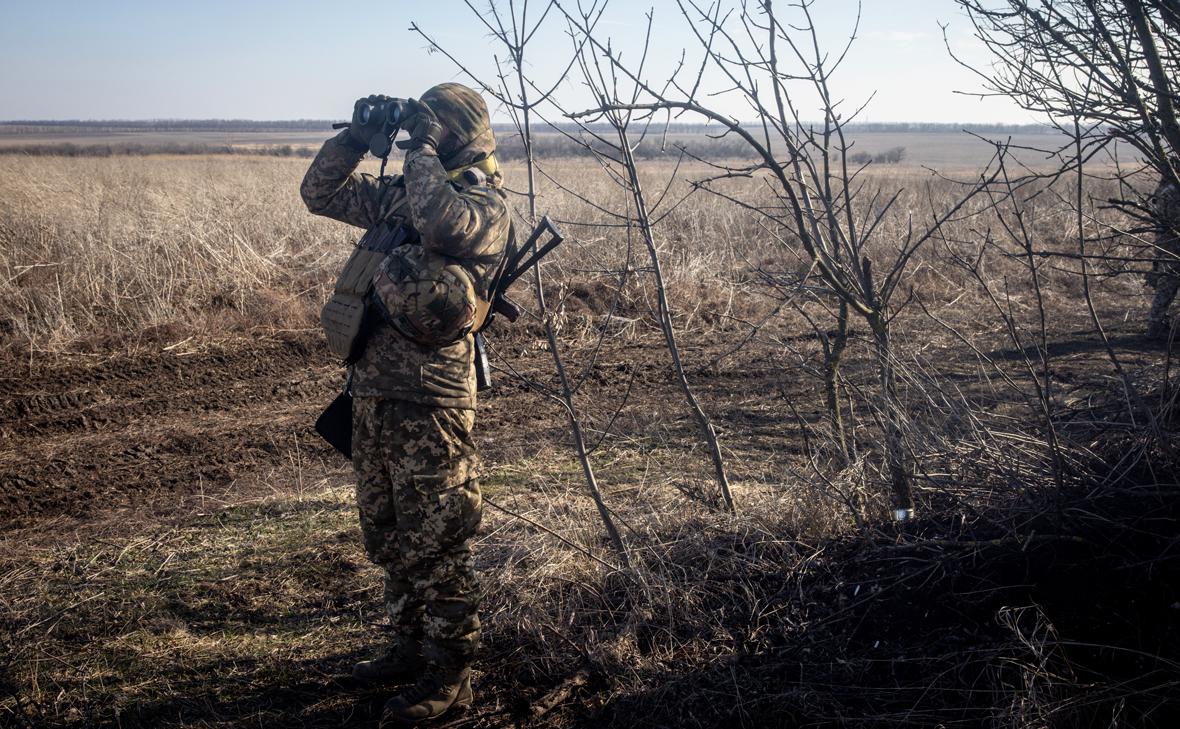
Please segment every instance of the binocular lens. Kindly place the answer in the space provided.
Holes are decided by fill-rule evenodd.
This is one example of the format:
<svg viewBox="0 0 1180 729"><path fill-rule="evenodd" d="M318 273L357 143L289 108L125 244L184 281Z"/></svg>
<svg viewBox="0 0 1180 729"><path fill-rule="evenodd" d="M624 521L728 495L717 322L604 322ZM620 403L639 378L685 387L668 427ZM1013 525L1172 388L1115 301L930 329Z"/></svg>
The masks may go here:
<svg viewBox="0 0 1180 729"><path fill-rule="evenodd" d="M372 106L366 104L362 106L359 112L359 120L362 126L368 125L373 108Z"/></svg>

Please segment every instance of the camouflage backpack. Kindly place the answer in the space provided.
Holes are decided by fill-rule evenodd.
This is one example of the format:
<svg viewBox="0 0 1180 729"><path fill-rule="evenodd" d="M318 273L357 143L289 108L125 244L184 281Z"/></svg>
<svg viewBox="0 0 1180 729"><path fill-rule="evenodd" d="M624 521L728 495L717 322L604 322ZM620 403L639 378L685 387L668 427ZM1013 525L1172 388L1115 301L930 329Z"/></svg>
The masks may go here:
<svg viewBox="0 0 1180 729"><path fill-rule="evenodd" d="M374 280L374 300L382 306L388 319L401 334L421 344L438 347L458 341L472 331L476 324L476 312L480 302L469 274L463 267L427 250L421 246L403 246L390 254L383 262Z"/></svg>

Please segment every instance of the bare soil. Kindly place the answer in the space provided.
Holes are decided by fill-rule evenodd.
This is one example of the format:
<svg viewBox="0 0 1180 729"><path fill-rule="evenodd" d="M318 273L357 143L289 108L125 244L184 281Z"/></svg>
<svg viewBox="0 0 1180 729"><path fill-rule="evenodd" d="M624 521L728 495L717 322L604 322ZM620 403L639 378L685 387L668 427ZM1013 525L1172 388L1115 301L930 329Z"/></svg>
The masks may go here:
<svg viewBox="0 0 1180 729"><path fill-rule="evenodd" d="M342 370L329 359L318 332L294 332L189 344L141 343L135 353L6 361L0 381L0 527L22 527L53 516L85 517L152 502L159 508L200 495L221 494L256 483L259 473L278 483L290 477L292 447L311 461L339 463L310 425L343 384ZM789 397L809 424L821 420L820 382L785 371L779 348L755 341L731 355L732 344L702 337L683 343L693 383L721 427L739 473L748 470L741 457L771 450L802 452L798 423L772 403ZM585 414L595 424L611 423L615 437L637 437L655 420L691 440L692 425L677 408L678 396L662 346L652 337L606 343L582 378ZM549 354L527 340L525 346L501 345L508 364L496 376L497 387L482 396L477 429L486 457L494 463L513 458L527 443L566 441L563 413L516 374L545 387L555 384ZM1090 418L1095 397L1111 398L1110 368L1102 341L1085 329L1059 337L1049 345L1062 401ZM1019 399L984 382L978 359L945 341L946 348L925 355L965 393L987 401L996 410ZM1108 333L1123 366L1139 374L1167 365L1164 349L1129 327ZM992 358L1018 373L1023 353L1009 348L998 332L976 337ZM871 376L871 361L855 348L844 371L851 377ZM910 334L917 341L941 336L930 328ZM813 343L810 334L787 337L804 347ZM586 355L595 350L590 342L582 347ZM583 361L575 348L573 362Z"/></svg>
<svg viewBox="0 0 1180 729"><path fill-rule="evenodd" d="M181 498L205 491L225 492L243 472L272 463L291 437L304 437L310 457L327 455L319 443L308 436L307 419L340 381L310 336L228 342L194 352L163 351L147 355L122 355L90 361L83 359L37 368L30 375L0 378L0 443L0 512L8 525L28 524L48 515L83 516L153 499Z"/></svg>
<svg viewBox="0 0 1180 729"><path fill-rule="evenodd" d="M0 378L0 528L24 528L50 517L109 518L111 512L143 507L165 511L201 499L259 487L259 480L282 485L293 478L292 448L306 461L339 467L342 462L311 428L314 420L343 384L343 370L329 358L318 331L226 339L172 348L165 342L143 344L135 354L69 357L30 362L9 359ZM554 386L550 355L532 342L509 352L509 366L496 374L496 388L482 396L477 428L485 458L493 463L510 460L529 444L567 441L564 415L519 375L540 386ZM587 417L637 431L677 410L676 392L664 349L650 340L606 344L588 371L581 373ZM804 398L815 394L812 383L780 381L775 356L752 345L722 367L694 372L694 386L720 409L715 418L737 430L729 445L736 452L761 448L760 437L787 435L790 424L771 422L757 412L764 404L737 406L747 391L772 392L788 387ZM703 364L726 352L726 347L705 342L685 346L687 355ZM675 414L665 425L671 438L690 435L691 424ZM748 429L751 443L737 436Z"/></svg>

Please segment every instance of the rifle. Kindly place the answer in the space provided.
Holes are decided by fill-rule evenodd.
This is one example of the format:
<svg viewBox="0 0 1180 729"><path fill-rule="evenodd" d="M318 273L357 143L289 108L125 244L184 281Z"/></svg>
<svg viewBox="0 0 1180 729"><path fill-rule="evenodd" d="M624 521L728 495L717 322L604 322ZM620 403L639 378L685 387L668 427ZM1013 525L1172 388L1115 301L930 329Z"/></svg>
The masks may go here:
<svg viewBox="0 0 1180 729"><path fill-rule="evenodd" d="M548 216L544 216L532 232L524 245L510 252L499 274L490 286L489 297L491 306L487 318L474 335L477 384L477 390L481 392L491 388L490 367L482 332L493 323L498 313L511 323L515 323L522 313L522 309L505 294L513 283L531 267L564 241L564 237ZM549 239L538 249L540 237L549 232ZM521 262L531 250L533 254Z"/></svg>
<svg viewBox="0 0 1180 729"><path fill-rule="evenodd" d="M506 292L521 275L563 242L564 236L546 215L534 229L524 245L515 250L509 249L505 262L489 289L490 311L479 329L474 333L475 365L478 391L484 391L492 387L490 368L483 333L499 314L510 322L516 322L523 310L506 296ZM335 398L317 419L314 426L317 433L335 449L351 461L352 408L351 373L342 393ZM547 231L550 237L538 247L541 238Z"/></svg>

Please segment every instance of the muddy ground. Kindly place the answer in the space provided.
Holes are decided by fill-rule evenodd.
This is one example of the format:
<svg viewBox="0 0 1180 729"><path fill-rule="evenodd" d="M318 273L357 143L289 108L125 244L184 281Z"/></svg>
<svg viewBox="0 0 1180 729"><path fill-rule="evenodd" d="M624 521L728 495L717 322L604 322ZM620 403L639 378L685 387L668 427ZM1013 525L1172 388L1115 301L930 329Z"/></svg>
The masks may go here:
<svg viewBox="0 0 1180 729"><path fill-rule="evenodd" d="M159 344L145 353L92 356L49 362L9 361L0 380L0 524L10 528L32 526L49 517L107 518L122 509L169 509L204 498L221 499L264 482L276 489L295 477L300 466L290 455L340 469L341 462L311 428L316 416L340 390L344 371L328 357L318 331L206 342L188 347ZM497 360L496 388L481 396L477 433L486 459L495 465L543 443L561 447L568 440L563 412L531 383L554 387L551 356L534 341L524 341ZM665 426L678 433L691 426L677 417L676 391L665 351L654 341L606 343L588 370L574 370L582 384L585 414L594 425L613 421L614 430L637 429L668 416ZM757 444L765 417L754 412L789 391L802 400L814 400L817 384L798 377L782 378L779 360L765 347L752 346L692 375L695 388L719 407L715 417L732 430L735 453ZM705 342L684 345L686 357L706 365L733 348ZM784 423L764 423L778 435ZM738 439L746 433L755 441L747 445ZM586 356L595 349L591 343L582 347ZM813 401L803 407L813 417Z"/></svg>
<svg viewBox="0 0 1180 729"><path fill-rule="evenodd" d="M135 354L82 355L45 361L7 358L0 377L0 525L15 529L51 517L109 517L114 510L150 506L166 509L202 498L223 498L263 481L278 489L301 468L300 459L340 466L338 460L311 428L315 418L342 386L342 369L330 360L317 331L200 341L144 343ZM781 345L808 350L810 336L795 336L772 343L753 341L735 353L731 342L702 337L683 344L692 382L721 428L740 473L742 453L757 453L766 437L781 437L776 450L799 451L801 430L782 403L789 397L808 423L820 420L820 386ZM584 412L593 425L612 425L613 437L630 437L656 419L687 435L691 429L677 406L678 394L662 344L653 336L625 341L590 342L568 353L579 376ZM567 442L564 415L554 403L518 376L551 388L555 384L550 356L535 340L501 344L495 388L481 397L478 433L485 456L493 464L517 457L531 444ZM1076 404L1111 397L1112 373L1103 342L1091 332L1080 330L1054 338L1050 345L1063 411L1079 410ZM1018 393L999 390L985 379L997 377L978 357L956 346L923 351L923 357L982 406L995 409L1020 400ZM1147 382L1170 363L1161 346L1140 337L1133 325L1107 332L1119 360L1129 373ZM978 332L974 343L1020 379L1023 353L1009 347L999 332ZM855 350L844 370L854 380L872 376L871 362ZM940 335L932 329L909 335L916 340ZM852 346L867 349L867 342L854 333Z"/></svg>

